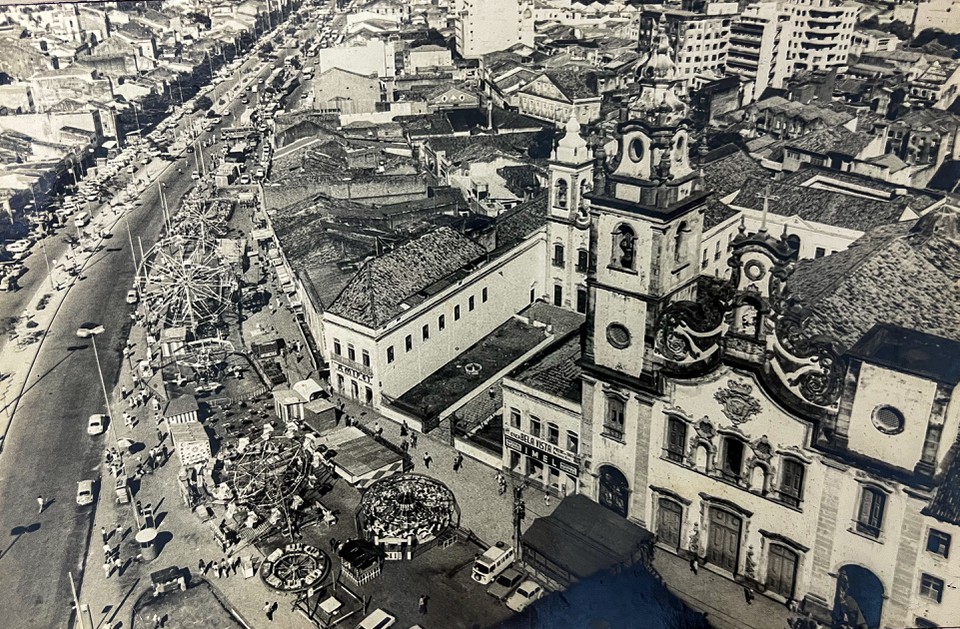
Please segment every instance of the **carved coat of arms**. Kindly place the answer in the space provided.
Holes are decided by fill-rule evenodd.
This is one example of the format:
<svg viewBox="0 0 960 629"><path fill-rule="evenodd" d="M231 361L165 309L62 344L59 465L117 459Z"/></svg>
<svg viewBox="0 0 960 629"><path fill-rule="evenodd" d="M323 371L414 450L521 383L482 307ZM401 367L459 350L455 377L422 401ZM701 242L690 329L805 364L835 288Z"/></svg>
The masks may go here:
<svg viewBox="0 0 960 629"><path fill-rule="evenodd" d="M761 411L761 406L759 402L752 394L752 385L735 381L730 381L727 388L715 393L714 398L722 405L724 414L735 424L739 425L749 420Z"/></svg>

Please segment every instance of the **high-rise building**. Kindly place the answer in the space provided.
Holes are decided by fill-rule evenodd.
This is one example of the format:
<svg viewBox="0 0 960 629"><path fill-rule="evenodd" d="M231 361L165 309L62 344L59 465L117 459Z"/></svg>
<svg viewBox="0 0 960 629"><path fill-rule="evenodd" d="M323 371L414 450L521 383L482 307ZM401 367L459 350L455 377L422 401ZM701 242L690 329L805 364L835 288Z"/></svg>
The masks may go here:
<svg viewBox="0 0 960 629"><path fill-rule="evenodd" d="M455 35L457 50L463 58L474 59L492 52L503 51L517 44L533 45L534 25L533 3L528 0L459 0L460 8L455 15Z"/></svg>
<svg viewBox="0 0 960 629"><path fill-rule="evenodd" d="M845 3L840 0L789 0L781 9L789 17L784 21L774 69L773 87L780 87L785 79L799 71L840 69L846 66L850 50L859 7Z"/></svg>
<svg viewBox="0 0 960 629"><path fill-rule="evenodd" d="M726 51L731 25L736 19L739 5L735 2L711 2L707 0L684 0L679 6L666 5L662 8L645 10L641 15L639 38L642 47L654 39L653 35L661 18L665 20L664 27L674 54L677 74L687 88L699 88L702 83L722 76Z"/></svg>
<svg viewBox="0 0 960 629"><path fill-rule="evenodd" d="M782 23L786 18L779 10L776 2L764 2L747 6L738 20L731 25L726 57L726 73L739 76L743 81L743 97L742 104L746 105L758 99L765 89L772 83Z"/></svg>
<svg viewBox="0 0 960 629"><path fill-rule="evenodd" d="M743 97L744 104L757 100L767 87L780 88L788 78L797 72L807 70L827 70L845 67L851 50L858 11L857 6L847 6L838 0L789 0L785 2L762 2L747 6L737 21L731 26L725 64L726 73L739 76L744 80Z"/></svg>

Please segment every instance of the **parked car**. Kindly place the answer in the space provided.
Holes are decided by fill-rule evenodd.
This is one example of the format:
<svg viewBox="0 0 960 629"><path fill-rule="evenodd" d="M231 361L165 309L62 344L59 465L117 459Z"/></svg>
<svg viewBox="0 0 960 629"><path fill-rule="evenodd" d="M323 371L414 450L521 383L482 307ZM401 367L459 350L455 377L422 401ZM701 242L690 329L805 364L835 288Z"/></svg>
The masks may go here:
<svg viewBox="0 0 960 629"><path fill-rule="evenodd" d="M131 304L136 304L139 299L137 291L134 289L132 289L127 292L126 297L126 303Z"/></svg>
<svg viewBox="0 0 960 629"><path fill-rule="evenodd" d="M544 591L542 586L533 580L527 580L520 585L513 594L506 599L505 603L508 608L518 613L526 609L532 603L544 596Z"/></svg>
<svg viewBox="0 0 960 629"><path fill-rule="evenodd" d="M191 174L191 178L194 180L198 180L201 178L199 172L197 171L193 171Z"/></svg>
<svg viewBox="0 0 960 629"><path fill-rule="evenodd" d="M23 239L12 242L5 247L9 253L15 254L24 253L28 251L33 244L31 240L27 239Z"/></svg>
<svg viewBox="0 0 960 629"><path fill-rule="evenodd" d="M510 596L518 585L527 577L526 573L516 569L517 568L510 567L500 574L488 587L486 591L500 602L504 601Z"/></svg>
<svg viewBox="0 0 960 629"><path fill-rule="evenodd" d="M78 485L76 497L76 503L81 506L91 505L94 501L94 480L83 480L78 482Z"/></svg>
<svg viewBox="0 0 960 629"><path fill-rule="evenodd" d="M106 415L102 414L94 414L89 417L87 428L87 433L90 435L98 435L103 433L105 429Z"/></svg>
<svg viewBox="0 0 960 629"><path fill-rule="evenodd" d="M378 608L365 617L356 627L356 629L385 629L392 626L396 623L396 618L392 615L382 609Z"/></svg>

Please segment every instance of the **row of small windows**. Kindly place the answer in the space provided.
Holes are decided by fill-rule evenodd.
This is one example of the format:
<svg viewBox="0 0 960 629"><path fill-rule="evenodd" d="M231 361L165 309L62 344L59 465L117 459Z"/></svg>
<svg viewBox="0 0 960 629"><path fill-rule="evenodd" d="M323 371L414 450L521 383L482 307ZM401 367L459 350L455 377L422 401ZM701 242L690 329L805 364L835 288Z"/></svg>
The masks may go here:
<svg viewBox="0 0 960 629"><path fill-rule="evenodd" d="M346 354L343 354L341 340L334 338L333 341L333 352L335 356L345 357L350 361L355 363L357 362L356 351L352 344L348 344ZM369 352L366 350L361 350L361 358L363 366L368 367L372 366Z"/></svg>
<svg viewBox="0 0 960 629"><path fill-rule="evenodd" d="M725 481L740 485L748 468L747 444L736 436L723 436L719 450L719 474ZM804 464L795 458L783 457L780 466L781 472L779 485L776 490L777 497L782 502L796 508L802 503L806 470ZM670 416L667 422L666 441L664 447L664 458L680 464L686 464L688 459L687 450L688 423L679 418ZM756 488L764 493L768 492L766 470L760 468L764 473L762 485Z"/></svg>
<svg viewBox="0 0 960 629"><path fill-rule="evenodd" d="M425 342L429 340L431 335L430 324L423 324L421 328L421 341ZM393 363L396 357L394 346L391 345L386 348L386 360L388 364ZM405 352L410 352L413 348L414 342L412 334L407 334L404 339L404 346ZM446 314L440 314L437 319L437 327L438 331L444 331L446 328ZM453 310L453 317L454 321L459 321L462 316L461 304L456 304ZM476 308L476 296L472 295L468 297L468 311L473 312ZM481 291L481 303L486 303L489 298L488 288L484 287Z"/></svg>
<svg viewBox="0 0 960 629"><path fill-rule="evenodd" d="M587 289L583 287L577 287L576 292L576 303L575 307L577 312L581 314L586 314L587 310L588 294ZM555 284L553 290L553 305L559 307L563 307L563 286L559 284Z"/></svg>
<svg viewBox="0 0 960 629"><path fill-rule="evenodd" d="M542 439L555 446L560 446L560 440L561 430L557 424L550 422L546 422L546 429L544 432L544 424L541 419L532 415L529 417L528 426L526 432L536 438ZM566 433L566 441L563 447L570 452L577 455L579 451L579 435L577 432L568 430ZM514 408L510 408L510 425L519 430L524 430L521 410Z"/></svg>
<svg viewBox="0 0 960 629"><path fill-rule="evenodd" d="M554 245L552 262L554 266L562 268L566 265L565 252L565 247L561 244ZM586 272L588 267L589 255L588 250L580 249L577 254L576 272Z"/></svg>

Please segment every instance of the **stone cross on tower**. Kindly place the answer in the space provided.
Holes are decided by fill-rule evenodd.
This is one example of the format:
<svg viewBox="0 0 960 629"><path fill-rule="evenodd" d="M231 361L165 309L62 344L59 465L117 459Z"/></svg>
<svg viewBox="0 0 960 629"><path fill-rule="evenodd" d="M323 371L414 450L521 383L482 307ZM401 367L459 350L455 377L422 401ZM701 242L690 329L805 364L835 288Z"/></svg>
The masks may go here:
<svg viewBox="0 0 960 629"><path fill-rule="evenodd" d="M767 218L769 210L769 202L773 200L778 200L780 197L771 195L770 190L770 185L769 182L766 186L764 194L760 197L763 199L762 214L762 218L760 232L765 232L766 228Z"/></svg>

